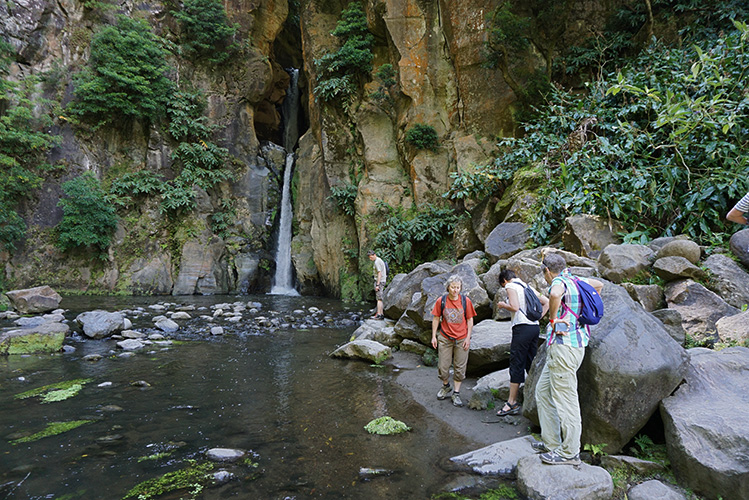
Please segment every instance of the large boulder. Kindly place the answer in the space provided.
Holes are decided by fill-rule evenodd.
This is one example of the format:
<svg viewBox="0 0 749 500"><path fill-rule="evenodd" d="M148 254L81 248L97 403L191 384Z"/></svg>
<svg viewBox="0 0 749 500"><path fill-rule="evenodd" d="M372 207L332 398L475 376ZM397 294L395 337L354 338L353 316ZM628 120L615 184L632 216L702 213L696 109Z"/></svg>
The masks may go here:
<svg viewBox="0 0 749 500"><path fill-rule="evenodd" d="M749 303L749 274L738 264L734 260L727 256L722 254L713 254L704 261L704 265L710 273L710 278L707 285L710 289L719 295L730 305L737 308L740 308Z"/></svg>
<svg viewBox="0 0 749 500"><path fill-rule="evenodd" d="M653 270L655 274L667 282L672 281L689 278L698 279L703 279L707 276L704 270L690 262L687 258L680 256L667 256L658 258L653 265Z"/></svg>
<svg viewBox="0 0 749 500"><path fill-rule="evenodd" d="M720 340L724 342L743 342L749 340L749 310L735 315L723 317L716 322L717 333Z"/></svg>
<svg viewBox="0 0 749 500"><path fill-rule="evenodd" d="M96 339L104 338L124 330L124 316L119 312L109 312L101 310L96 310L79 314L75 319L76 323L81 326L84 334L88 337Z"/></svg>
<svg viewBox="0 0 749 500"><path fill-rule="evenodd" d="M676 310L682 315L682 324L686 332L697 340L716 339L716 322L723 317L737 314L739 310L726 303L723 299L700 284L690 280L685 280L670 283L666 286L665 294L668 307Z"/></svg>
<svg viewBox="0 0 749 500"><path fill-rule="evenodd" d="M484 410L489 407L489 403L493 402L497 399L503 400L507 400L509 396L510 382L509 367L505 369L493 372L478 379L475 386L472 389L472 394L468 404L469 408L476 410ZM522 393L518 395L522 396Z"/></svg>
<svg viewBox="0 0 749 500"><path fill-rule="evenodd" d="M583 214L569 217L565 220L566 225L562 237L564 246L569 252L596 259L607 245L620 243L620 239L616 234L623 229L619 222L592 215Z"/></svg>
<svg viewBox="0 0 749 500"><path fill-rule="evenodd" d="M684 346L686 338L686 333L682 324L682 316L677 310L665 308L666 309L659 309L652 312L655 317L660 320L666 330L673 339L680 345Z"/></svg>
<svg viewBox="0 0 749 500"><path fill-rule="evenodd" d="M686 356L683 348L672 339L659 320L635 303L622 286L606 283L601 294L605 309L604 317L598 325L591 327L591 339L582 365L578 372L578 387L583 424L582 443L607 444L606 453L617 453L642 428L657 409L661 400L672 393L682 380L686 367ZM546 346L539 349L524 389L524 415L538 423L535 399L535 385L546 358Z"/></svg>
<svg viewBox="0 0 749 500"><path fill-rule="evenodd" d="M391 318L398 318L404 313L411 303L414 293L421 291L422 282L427 278L443 274L451 269L452 266L444 262L436 261L438 262L428 262L420 265L407 274L397 275L385 289L383 296L383 303L385 315Z"/></svg>
<svg viewBox="0 0 749 500"><path fill-rule="evenodd" d="M58 308L61 301L62 297L49 286L40 286L34 288L10 291L5 293L15 310L22 314L29 314L42 313L52 311Z"/></svg>
<svg viewBox="0 0 749 500"><path fill-rule="evenodd" d="M502 322L486 319L475 325L472 334L467 369L467 373L476 374L482 374L497 370L506 366L509 361L509 354L512 337L512 329L510 323L506 321Z"/></svg>
<svg viewBox="0 0 749 500"><path fill-rule="evenodd" d="M487 238L485 244L485 251L492 263L498 260L507 258L523 250L528 242L530 238L527 225L520 222L507 222L498 224L492 231Z"/></svg>
<svg viewBox="0 0 749 500"><path fill-rule="evenodd" d="M330 356L334 358L360 359L376 363L381 363L392 356L392 352L390 348L379 343L373 340L361 340L357 339L338 348Z"/></svg>
<svg viewBox="0 0 749 500"><path fill-rule="evenodd" d="M70 329L68 325L57 322L46 322L40 325L8 330L0 333L0 355L17 354L31 354L59 352L62 348L63 342Z"/></svg>
<svg viewBox="0 0 749 500"><path fill-rule="evenodd" d="M465 469L480 475L502 475L511 476L515 474L518 462L523 458L537 454L532 447L533 440L531 436L524 436L509 440L498 442L482 448L451 458L450 462L461 469Z"/></svg>
<svg viewBox="0 0 749 500"><path fill-rule="evenodd" d="M627 500L686 500L686 497L681 493L677 491L672 487L658 480L649 480L632 487L627 493Z"/></svg>
<svg viewBox="0 0 749 500"><path fill-rule="evenodd" d="M674 473L681 482L697 493L711 499L728 498L739 500L749 500L749 418L749 377L749 349L742 347L733 347L718 351L699 348L688 350L689 361L684 384L670 397L663 399L661 406L661 416L664 424L667 450Z"/></svg>
<svg viewBox="0 0 749 500"><path fill-rule="evenodd" d="M743 229L743 230L736 232L730 239L729 245L732 252L746 268L749 268L749 229Z"/></svg>
<svg viewBox="0 0 749 500"><path fill-rule="evenodd" d="M627 291L632 299L641 304L645 309L647 311L651 312L662 308L665 304L663 291L661 287L657 285L638 285L626 282L621 284Z"/></svg>
<svg viewBox="0 0 749 500"><path fill-rule="evenodd" d="M517 464L517 480L518 488L523 495L530 499L567 500L608 500L612 498L613 492L613 481L611 475L603 468L583 463L576 467L566 466L557 467L544 464L538 455L531 455L520 459Z"/></svg>
<svg viewBox="0 0 749 500"><path fill-rule="evenodd" d="M701 250L699 245L693 241L688 239L675 239L664 244L657 252L656 258L658 259L672 256L676 256L685 258L690 262L695 265L700 261L701 255Z"/></svg>
<svg viewBox="0 0 749 500"><path fill-rule="evenodd" d="M605 247L598 258L599 269L603 277L617 283L635 278L636 275L649 267L654 252L648 247L643 245L627 244L612 244Z"/></svg>

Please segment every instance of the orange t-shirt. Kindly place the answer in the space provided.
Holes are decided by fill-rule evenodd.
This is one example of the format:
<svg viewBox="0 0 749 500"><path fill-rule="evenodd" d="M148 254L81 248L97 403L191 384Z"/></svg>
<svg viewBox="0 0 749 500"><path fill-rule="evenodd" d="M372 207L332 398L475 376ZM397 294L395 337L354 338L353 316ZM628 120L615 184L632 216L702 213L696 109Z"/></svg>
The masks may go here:
<svg viewBox="0 0 749 500"><path fill-rule="evenodd" d="M454 301L448 295L445 299L445 310L441 311L442 299L441 295L437 300L431 313L436 317L441 317L441 322L440 327L443 333L448 337L455 339L461 339L467 335L467 319L475 317L476 313L470 298L466 297L466 311L464 315L461 297Z"/></svg>

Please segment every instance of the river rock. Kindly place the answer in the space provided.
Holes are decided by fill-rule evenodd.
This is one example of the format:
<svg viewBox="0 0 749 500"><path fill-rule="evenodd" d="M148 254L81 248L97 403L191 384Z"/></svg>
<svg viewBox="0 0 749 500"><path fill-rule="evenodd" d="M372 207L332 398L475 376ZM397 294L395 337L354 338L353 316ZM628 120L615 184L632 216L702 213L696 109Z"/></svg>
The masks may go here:
<svg viewBox="0 0 749 500"><path fill-rule="evenodd" d="M372 340L384 345L391 347L395 347L399 345L402 339L394 330L394 322L386 319L384 327L382 321L374 320L366 320L353 334L356 339L365 340Z"/></svg>
<svg viewBox="0 0 749 500"><path fill-rule="evenodd" d="M501 259L505 259L523 250L528 242L530 238L528 227L525 223L517 222L504 222L497 225L490 233L485 242L485 252L489 259L493 263Z"/></svg>
<svg viewBox="0 0 749 500"><path fill-rule="evenodd" d="M665 304L663 289L657 285L638 285L626 282L621 284L627 291L632 299L641 304L645 310L651 312L663 308Z"/></svg>
<svg viewBox="0 0 749 500"><path fill-rule="evenodd" d="M582 463L578 466L552 466L544 464L541 460L539 455L534 454L520 459L517 464L517 482L519 491L530 499L567 500L609 500L613 494L613 481L611 475L603 468Z"/></svg>
<svg viewBox="0 0 749 500"><path fill-rule="evenodd" d="M211 448L205 452L208 459L213 461L220 462L234 462L244 457L246 453L242 450L237 449L221 448Z"/></svg>
<svg viewBox="0 0 749 500"><path fill-rule="evenodd" d="M686 259L691 263L695 265L700 261L701 255L701 250L699 245L690 239L684 238L679 238L665 243L657 252L657 259L674 256L682 257Z"/></svg>
<svg viewBox="0 0 749 500"><path fill-rule="evenodd" d="M390 348L372 340L359 340L357 339L338 348L331 354L331 357L338 358L344 358L353 359L358 358L377 363L384 361L392 356L392 352Z"/></svg>
<svg viewBox="0 0 749 500"><path fill-rule="evenodd" d="M75 319L76 323L81 326L84 334L88 337L96 339L104 338L121 331L124 326L124 318L122 314L118 312L109 312L101 310L96 310L79 314Z"/></svg>
<svg viewBox="0 0 749 500"><path fill-rule="evenodd" d="M482 321L475 325L472 334L467 369L468 374L485 373L500 369L509 362L509 354L512 337L512 329L510 323L505 321L501 322L488 319Z"/></svg>
<svg viewBox="0 0 749 500"><path fill-rule="evenodd" d="M720 340L724 342L736 342L740 343L749 340L749 310L736 315L724 317L717 321L716 324L717 333Z"/></svg>
<svg viewBox="0 0 749 500"><path fill-rule="evenodd" d="M507 400L509 396L510 380L509 367L486 375L478 379L475 386L473 387L471 397L468 403L469 408L476 410L484 410L489 407L489 403L497 401L497 398L502 401ZM521 391L518 396L523 396Z"/></svg>
<svg viewBox="0 0 749 500"><path fill-rule="evenodd" d="M427 348L424 344L419 343L409 339L403 339L398 349L404 352L411 352L417 354L421 356L426 352Z"/></svg>
<svg viewBox="0 0 749 500"><path fill-rule="evenodd" d="M47 322L43 317L39 316L34 316L32 317L22 317L17 319L13 321L14 324L21 327L29 327L38 326Z"/></svg>
<svg viewBox="0 0 749 500"><path fill-rule="evenodd" d="M215 327L211 327L210 331L211 335L222 335L224 334L224 330L223 327L219 326L213 326Z"/></svg>
<svg viewBox="0 0 749 500"><path fill-rule="evenodd" d="M497 475L514 476L520 459L537 454L530 444L534 441L529 435L500 442L451 458L450 462L460 467L464 467L479 475Z"/></svg>
<svg viewBox="0 0 749 500"><path fill-rule="evenodd" d="M686 332L696 339L701 340L717 337L716 330L716 322L723 317L737 314L740 310L727 304L723 299L700 284L690 280L684 280L671 283L666 286L665 294L668 307L677 310L682 316L682 324Z"/></svg>
<svg viewBox="0 0 749 500"><path fill-rule="evenodd" d="M735 233L734 233L730 240L729 244L731 251L739 260L744 266L744 267L749 269L749 229L744 229Z"/></svg>
<svg viewBox="0 0 749 500"><path fill-rule="evenodd" d="M146 346L141 340L135 339L126 339L116 343L117 346L126 351L138 350Z"/></svg>
<svg viewBox="0 0 749 500"><path fill-rule="evenodd" d="M569 252L586 257L597 258L605 247L611 244L617 244L621 242L616 233L623 231L620 222L592 215L582 214L569 217L565 219L565 228L563 232L562 239L564 246ZM568 265L572 265L568 260Z"/></svg>
<svg viewBox="0 0 749 500"><path fill-rule="evenodd" d="M686 500L685 496L668 485L658 480L649 480L634 486L629 489L627 493L627 500Z"/></svg>
<svg viewBox="0 0 749 500"><path fill-rule="evenodd" d="M68 325L62 323L52 322L46 322L40 325L16 329L12 329L0 332L0 355L17 354L25 354L48 353L57 352L61 350L64 340L70 329Z"/></svg>
<svg viewBox="0 0 749 500"><path fill-rule="evenodd" d="M42 313L54 310L58 308L61 301L62 297L49 286L40 286L35 288L15 290L4 293L11 302L15 310L22 314L29 314Z"/></svg>
<svg viewBox="0 0 749 500"><path fill-rule="evenodd" d="M605 309L601 322L591 328L591 339L583 362L578 372L578 388L583 426L582 443L607 443L606 453L616 453L638 433L657 409L661 400L672 393L682 380L686 369L687 358L683 348L673 340L660 322L632 300L623 287L606 282L601 295ZM535 385L546 358L545 342L538 352L524 387L523 415L538 423L535 399Z"/></svg>
<svg viewBox="0 0 749 500"><path fill-rule="evenodd" d="M171 317L172 320L184 320L191 319L191 317L189 313L183 311L179 311L172 314Z"/></svg>
<svg viewBox="0 0 749 500"><path fill-rule="evenodd" d="M166 333L172 333L178 331L180 327L177 323L172 320L167 318L163 318L156 322L155 326L161 330Z"/></svg>
<svg viewBox="0 0 749 500"><path fill-rule="evenodd" d="M610 244L603 249L598 258L599 269L602 276L607 279L617 283L635 278L636 275L649 267L654 252L648 247L643 245L629 244Z"/></svg>
<svg viewBox="0 0 749 500"><path fill-rule="evenodd" d="M146 335L143 333L133 330L123 330L120 334L123 338L128 339L140 339L145 337Z"/></svg>
<svg viewBox="0 0 749 500"><path fill-rule="evenodd" d="M741 308L745 304L749 304L749 274L738 264L734 260L727 256L722 254L713 254L705 260L704 265L710 273L710 278L707 285L711 290L721 296L725 302L734 307Z"/></svg>
<svg viewBox="0 0 749 500"><path fill-rule="evenodd" d="M749 377L749 349L742 347L731 347L720 351L698 348L688 350L689 360L685 381L673 395L663 400L661 404L661 416L663 420L668 454L676 477L695 492L713 498L721 497L742 500L749 500L749 418Z"/></svg>
<svg viewBox="0 0 749 500"><path fill-rule="evenodd" d="M654 273L666 281L673 281L686 278L703 279L707 276L704 270L696 266L684 257L678 256L659 257L652 266Z"/></svg>

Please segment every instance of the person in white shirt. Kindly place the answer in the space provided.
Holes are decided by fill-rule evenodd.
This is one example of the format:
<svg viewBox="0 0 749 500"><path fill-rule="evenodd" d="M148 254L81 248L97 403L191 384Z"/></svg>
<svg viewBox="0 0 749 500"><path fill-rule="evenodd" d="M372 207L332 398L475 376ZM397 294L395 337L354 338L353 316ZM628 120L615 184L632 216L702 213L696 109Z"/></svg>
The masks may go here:
<svg viewBox="0 0 749 500"><path fill-rule="evenodd" d="M509 310L512 315L512 338L510 352L510 392L508 400L496 415L500 416L513 415L520 413L520 404L517 400L520 385L525 382L525 375L530 369L538 347L540 330L538 321L533 321L527 318L525 312L527 308L525 298L525 290L526 284L518 278L512 270L504 269L499 273L499 284L506 290L508 298L506 302L502 301L497 303L497 308ZM543 315L548 311L548 299L531 288L538 297L543 307Z"/></svg>

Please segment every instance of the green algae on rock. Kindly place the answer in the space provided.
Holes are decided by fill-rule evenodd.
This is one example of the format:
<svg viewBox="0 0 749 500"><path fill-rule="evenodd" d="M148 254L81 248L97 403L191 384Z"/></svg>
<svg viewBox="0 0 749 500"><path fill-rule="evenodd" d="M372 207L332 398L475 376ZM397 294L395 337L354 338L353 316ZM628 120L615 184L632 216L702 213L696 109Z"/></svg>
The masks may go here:
<svg viewBox="0 0 749 500"><path fill-rule="evenodd" d="M32 397L40 396L43 403L47 403L65 400L78 394L78 393L86 383L90 382L94 379L87 378L70 380L47 385L15 395L15 399L26 399Z"/></svg>
<svg viewBox="0 0 749 500"><path fill-rule="evenodd" d="M11 439L10 444L15 445L23 443L36 441L43 438L60 434L94 421L92 420L73 420L75 421L59 422L50 422L44 430L31 435L12 440Z"/></svg>

